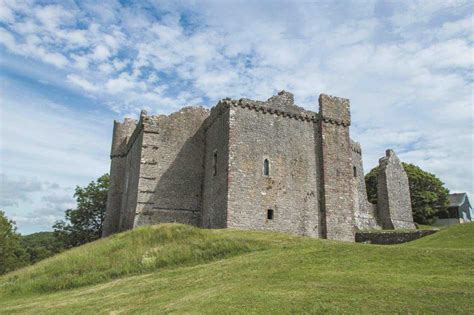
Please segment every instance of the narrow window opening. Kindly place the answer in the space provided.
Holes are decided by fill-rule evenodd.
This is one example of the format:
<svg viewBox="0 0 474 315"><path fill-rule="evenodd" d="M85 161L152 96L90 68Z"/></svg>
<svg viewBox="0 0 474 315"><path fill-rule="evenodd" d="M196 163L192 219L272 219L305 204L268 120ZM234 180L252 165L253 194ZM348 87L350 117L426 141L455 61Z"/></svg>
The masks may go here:
<svg viewBox="0 0 474 315"><path fill-rule="evenodd" d="M213 160L212 164L213 172L213 176L216 176L217 172L217 150L214 150L213 155Z"/></svg>
<svg viewBox="0 0 474 315"><path fill-rule="evenodd" d="M353 170L353 176L356 177L357 177L357 169L354 165Z"/></svg>
<svg viewBox="0 0 474 315"><path fill-rule="evenodd" d="M269 220L273 220L274 212L272 209L268 209L267 212L267 219Z"/></svg>
<svg viewBox="0 0 474 315"><path fill-rule="evenodd" d="M268 159L265 159L264 162L264 174L265 176L269 176L269 163Z"/></svg>

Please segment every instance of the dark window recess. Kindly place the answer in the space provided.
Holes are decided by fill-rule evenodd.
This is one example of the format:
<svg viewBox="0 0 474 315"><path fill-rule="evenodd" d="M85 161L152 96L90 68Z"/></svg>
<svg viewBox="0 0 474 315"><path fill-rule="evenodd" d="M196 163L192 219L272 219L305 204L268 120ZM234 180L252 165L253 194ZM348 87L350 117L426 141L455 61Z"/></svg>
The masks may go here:
<svg viewBox="0 0 474 315"><path fill-rule="evenodd" d="M356 177L357 177L357 169L354 165L353 170L353 176Z"/></svg>
<svg viewBox="0 0 474 315"><path fill-rule="evenodd" d="M269 176L269 163L268 159L265 159L264 162L264 174L265 176Z"/></svg>
<svg viewBox="0 0 474 315"><path fill-rule="evenodd" d="M268 209L267 212L267 219L269 220L273 220L274 212L274 210L270 209Z"/></svg>
<svg viewBox="0 0 474 315"><path fill-rule="evenodd" d="M213 171L213 175L214 177L217 173L217 152L216 149L213 153L213 161L212 165Z"/></svg>

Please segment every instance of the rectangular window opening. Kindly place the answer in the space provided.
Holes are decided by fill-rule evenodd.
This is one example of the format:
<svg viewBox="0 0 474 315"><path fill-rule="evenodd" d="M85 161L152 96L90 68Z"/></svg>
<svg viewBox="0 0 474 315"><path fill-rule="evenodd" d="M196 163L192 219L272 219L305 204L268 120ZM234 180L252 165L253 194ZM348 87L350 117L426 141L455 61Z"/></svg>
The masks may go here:
<svg viewBox="0 0 474 315"><path fill-rule="evenodd" d="M268 209L267 212L267 219L269 220L273 220L274 212L274 210L270 209Z"/></svg>

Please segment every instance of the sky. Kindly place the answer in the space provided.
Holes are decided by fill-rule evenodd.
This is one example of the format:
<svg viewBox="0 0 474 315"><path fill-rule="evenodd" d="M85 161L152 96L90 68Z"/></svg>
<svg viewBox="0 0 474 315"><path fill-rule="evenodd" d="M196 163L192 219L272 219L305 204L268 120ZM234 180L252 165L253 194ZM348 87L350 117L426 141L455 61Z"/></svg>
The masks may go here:
<svg viewBox="0 0 474 315"><path fill-rule="evenodd" d="M153 114L168 114L186 105L202 105L209 108L225 97L265 100L282 89L292 92L298 105L317 112L317 96L322 93L350 98L352 115L351 136L362 144L365 172L375 167L387 148L393 149L403 161L413 163L438 176L452 192L468 192L472 203L474 199L474 109L473 82L474 2L458 0L396 1L136 1L22 1L0 0L0 207L17 225L22 234L50 230L55 221L64 217L64 211L75 206L73 195L76 185L84 186L108 171L113 120L137 116L142 108Z"/></svg>

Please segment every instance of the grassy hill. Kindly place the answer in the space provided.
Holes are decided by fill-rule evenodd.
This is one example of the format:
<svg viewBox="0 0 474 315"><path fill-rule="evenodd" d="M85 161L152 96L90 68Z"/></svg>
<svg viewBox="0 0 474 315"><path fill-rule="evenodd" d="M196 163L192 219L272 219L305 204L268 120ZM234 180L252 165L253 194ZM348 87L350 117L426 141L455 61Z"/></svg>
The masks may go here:
<svg viewBox="0 0 474 315"><path fill-rule="evenodd" d="M157 226L148 226L100 240L65 252L31 266L0 277L0 313L70 314L113 313L315 313L473 313L474 285L474 224L451 227L420 240L402 245L384 246L339 242L291 236L279 233L229 230L204 230L183 225L164 224Z"/></svg>

